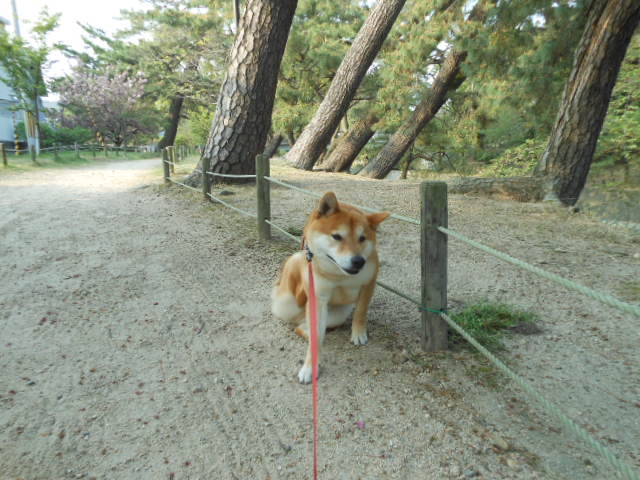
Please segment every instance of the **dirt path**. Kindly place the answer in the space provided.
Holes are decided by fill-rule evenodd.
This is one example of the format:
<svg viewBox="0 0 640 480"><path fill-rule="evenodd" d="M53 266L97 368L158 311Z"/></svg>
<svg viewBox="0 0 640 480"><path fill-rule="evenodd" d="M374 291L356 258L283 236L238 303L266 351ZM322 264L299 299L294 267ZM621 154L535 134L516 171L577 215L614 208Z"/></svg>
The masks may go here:
<svg viewBox="0 0 640 480"><path fill-rule="evenodd" d="M0 178L0 277L0 479L309 479L311 453L310 388L298 384L295 375L304 350L302 341L269 316L269 292L280 263L291 250L286 242L257 243L252 221L221 207L203 204L195 194L159 186L159 160L106 163L76 169L48 170ZM469 353L422 358L422 366L407 360L402 348L415 346L416 310L394 297L378 291L371 313L371 343L363 349L350 346L348 328L328 335L321 387L321 477L326 479L557 478L615 478L597 455L567 435L509 386L488 387L482 363ZM541 312L544 335L513 338L511 343L515 367L632 465L638 465L640 383L636 320L556 288L456 244L451 257L451 297L464 303L480 298L500 300ZM548 212L541 206L451 198L451 225L466 234L599 289L617 294L639 274L639 244L636 238L582 218ZM293 173L275 168L276 173L319 192L331 188L342 198L416 215L416 186ZM418 274L414 260L418 238L409 226L388 223L381 235L385 280L415 290ZM313 203L292 192L274 189L274 214L288 226L300 227ZM250 210L255 206L250 187L233 187L232 201Z"/></svg>

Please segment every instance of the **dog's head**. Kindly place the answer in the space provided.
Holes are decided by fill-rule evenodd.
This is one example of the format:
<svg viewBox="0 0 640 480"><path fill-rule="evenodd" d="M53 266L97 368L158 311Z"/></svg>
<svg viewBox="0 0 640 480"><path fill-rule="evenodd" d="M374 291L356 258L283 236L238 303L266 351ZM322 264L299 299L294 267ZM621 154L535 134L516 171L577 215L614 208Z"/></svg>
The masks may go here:
<svg viewBox="0 0 640 480"><path fill-rule="evenodd" d="M312 213L304 232L305 238L312 252L322 258L328 258L337 268L337 273L355 275L360 272L375 251L376 243L376 231L379 224L389 216L389 212L366 214L351 205L339 203L333 192L328 192L321 199L316 210Z"/></svg>

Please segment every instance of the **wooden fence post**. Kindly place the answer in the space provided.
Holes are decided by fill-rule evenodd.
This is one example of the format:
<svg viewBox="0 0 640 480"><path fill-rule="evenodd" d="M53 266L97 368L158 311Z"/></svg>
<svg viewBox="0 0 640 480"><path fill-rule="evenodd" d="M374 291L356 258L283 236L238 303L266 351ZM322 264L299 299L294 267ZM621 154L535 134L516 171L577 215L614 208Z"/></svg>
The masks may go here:
<svg viewBox="0 0 640 480"><path fill-rule="evenodd" d="M95 145L91 145L91 148L90 146L92 153L92 155L95 160L96 156L96 150Z"/></svg>
<svg viewBox="0 0 640 480"><path fill-rule="evenodd" d="M208 172L210 169L210 158L206 157L202 157L202 187L203 195L206 202L211 200L209 196L211 189L211 177Z"/></svg>
<svg viewBox="0 0 640 480"><path fill-rule="evenodd" d="M169 159L167 148L163 148L162 151L163 174L164 178L165 184L170 184L170 166L167 162Z"/></svg>
<svg viewBox="0 0 640 480"><path fill-rule="evenodd" d="M108 157L108 148L106 144L103 145L103 150L105 158Z"/></svg>
<svg viewBox="0 0 640 480"><path fill-rule="evenodd" d="M54 149L54 159L55 161L59 160L59 147L57 144L53 147Z"/></svg>
<svg viewBox="0 0 640 480"><path fill-rule="evenodd" d="M171 173L175 173L175 168L176 160L175 149L173 146L172 146L165 147L168 149L168 153L169 159L171 163L170 165L171 169Z"/></svg>
<svg viewBox="0 0 640 480"><path fill-rule="evenodd" d="M78 145L77 143L74 143L75 154L77 159L81 158L80 157L80 155Z"/></svg>
<svg viewBox="0 0 640 480"><path fill-rule="evenodd" d="M257 206L257 214L258 232L260 240L268 240L271 236L271 226L265 220L271 220L270 197L270 182L263 177L270 175L270 166L269 157L259 153L256 157L256 184Z"/></svg>
<svg viewBox="0 0 640 480"><path fill-rule="evenodd" d="M0 143L0 153L2 157L3 166L6 167L8 166L8 162L7 153L5 147L3 143Z"/></svg>
<svg viewBox="0 0 640 480"><path fill-rule="evenodd" d="M447 310L447 235L438 230L439 226L448 227L447 183L438 181L426 181L421 184L422 205L421 210L421 256L422 306L428 309L421 312L422 324L421 341L423 350L433 352L447 349L447 325L437 312Z"/></svg>

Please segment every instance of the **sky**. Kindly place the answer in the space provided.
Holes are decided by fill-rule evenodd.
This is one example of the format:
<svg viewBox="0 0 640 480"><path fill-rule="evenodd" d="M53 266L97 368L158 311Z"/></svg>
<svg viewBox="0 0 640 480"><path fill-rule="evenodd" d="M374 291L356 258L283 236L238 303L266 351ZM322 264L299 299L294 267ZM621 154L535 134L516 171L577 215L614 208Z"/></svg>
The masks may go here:
<svg viewBox="0 0 640 480"><path fill-rule="evenodd" d="M90 25L104 30L108 33L112 33L121 28L125 27L126 23L118 19L121 9L144 9L144 4L142 0L15 0L18 12L21 33L23 37L29 38L30 29L34 22L38 19L40 11L46 6L50 13L62 13L59 26L49 37L53 41L61 42L81 50L83 46L81 36L83 32L76 22ZM68 60L58 53L54 53L51 58L55 60L46 76L60 76L70 71L71 66ZM0 0L0 16L12 23L6 27L10 32L14 31L11 0Z"/></svg>

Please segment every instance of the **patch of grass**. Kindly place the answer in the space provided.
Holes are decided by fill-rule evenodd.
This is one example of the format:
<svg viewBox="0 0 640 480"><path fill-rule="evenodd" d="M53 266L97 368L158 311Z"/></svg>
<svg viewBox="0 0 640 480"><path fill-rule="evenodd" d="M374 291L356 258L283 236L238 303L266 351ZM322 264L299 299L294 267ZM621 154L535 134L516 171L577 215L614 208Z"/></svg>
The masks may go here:
<svg viewBox="0 0 640 480"><path fill-rule="evenodd" d="M64 151L58 153L57 157L51 152L47 152L37 157L37 163L32 163L31 156L28 152L18 155L12 154L7 156L8 165L5 167L0 164L0 175L25 172L48 168L64 167L85 165L95 161L116 160L128 160L152 158L158 157L160 153L132 152L109 152L107 158L102 151L97 151L95 159L91 151L81 151L79 159L74 151Z"/></svg>
<svg viewBox="0 0 640 480"><path fill-rule="evenodd" d="M493 353L504 351L505 347L502 338L507 330L527 334L540 332L535 325L536 316L531 313L518 310L504 304L480 303L468 307L458 313L452 313L451 318L486 348ZM456 332L450 329L449 340L452 348L476 350Z"/></svg>

